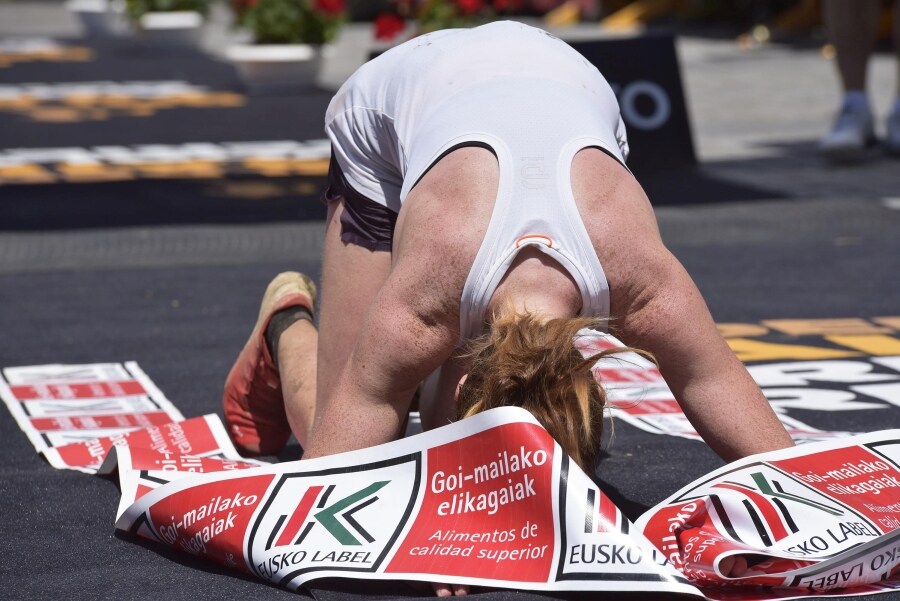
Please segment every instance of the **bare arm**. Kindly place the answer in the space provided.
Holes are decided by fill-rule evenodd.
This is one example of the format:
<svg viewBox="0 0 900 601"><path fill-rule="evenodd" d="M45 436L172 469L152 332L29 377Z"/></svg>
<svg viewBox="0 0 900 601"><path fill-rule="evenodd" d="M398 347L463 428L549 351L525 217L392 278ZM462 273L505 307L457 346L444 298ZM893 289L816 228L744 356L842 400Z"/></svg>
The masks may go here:
<svg viewBox="0 0 900 601"><path fill-rule="evenodd" d="M447 360L455 349L459 338L459 298L473 259L477 251L492 210L497 183L496 159L486 149L466 148L451 153L436 165L411 192L398 218L391 271L369 309L350 357L331 393L321 399L305 456L313 457L380 444L398 437L412 397L418 384Z"/></svg>
<svg viewBox="0 0 900 601"><path fill-rule="evenodd" d="M348 363L340 376L331 398L325 400L315 422L304 457L310 458L377 445L394 439L403 434L400 429L406 417L411 399L419 383L449 357L456 345L458 331L437 307L423 306L423 299L415 299L415 290L405 283L407 276L402 270L395 270L373 303Z"/></svg>
<svg viewBox="0 0 900 601"><path fill-rule="evenodd" d="M659 364L660 370L689 420L703 438L722 458L730 461L751 454L791 446L792 441L759 388L720 335L697 287L679 262L663 245L652 209L642 189L622 167L606 157L581 153L576 159L577 176L573 178L573 189L587 227L610 282L613 325L627 344L653 353Z"/></svg>
<svg viewBox="0 0 900 601"><path fill-rule="evenodd" d="M719 334L698 289L680 263L664 249L659 248L642 271L647 278L642 292L621 303L624 313L620 325L628 343L652 352L658 361L661 372L691 423L709 445L724 459L729 461L752 454L791 446L793 442L777 418L758 386Z"/></svg>

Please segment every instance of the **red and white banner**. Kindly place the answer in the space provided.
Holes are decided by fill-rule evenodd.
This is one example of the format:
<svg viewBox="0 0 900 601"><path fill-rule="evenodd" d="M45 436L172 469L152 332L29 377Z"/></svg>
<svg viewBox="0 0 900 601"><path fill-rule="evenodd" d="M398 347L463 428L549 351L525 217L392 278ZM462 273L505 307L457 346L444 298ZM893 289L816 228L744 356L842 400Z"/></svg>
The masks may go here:
<svg viewBox="0 0 900 601"><path fill-rule="evenodd" d="M423 434L376 447L319 459L271 465L239 458L216 415L157 423L141 429L105 428L87 430L113 434L53 447L45 436L91 419L103 425L107 415L89 402L147 397L158 409L178 414L134 364L104 364L7 369L0 390L12 413L53 466L105 473L117 470L123 495L115 516L117 528L254 575L294 591L310 580L327 577L444 582L544 591L635 591L681 593L701 598L755 600L870 594L900 589L900 429L840 438L742 459L688 485L632 523L525 410L501 408ZM605 358L596 368L612 396L632 394L640 386L658 390L659 377L634 354ZM57 413L57 403L83 403L52 425L38 420ZM725 568L739 556L748 567L738 574ZM618 344L612 338L598 337L591 345Z"/></svg>
<svg viewBox="0 0 900 601"><path fill-rule="evenodd" d="M900 457L900 430L889 430L749 457L730 464L680 490L638 520L637 525L675 567L700 586L751 585L798 589L809 593L855 587L865 584L879 585L865 588L867 593L900 588ZM733 556L743 557L750 566L746 573L733 577L723 572L721 563L733 561ZM758 594L753 598L771 598Z"/></svg>
<svg viewBox="0 0 900 601"><path fill-rule="evenodd" d="M325 458L181 478L146 493L117 520L117 527L294 589L315 578L336 577L453 582L534 590L659 591L700 594L636 529L568 457L530 414L518 408L504 408L394 443ZM165 480L171 476L150 471L144 475Z"/></svg>
<svg viewBox="0 0 900 601"><path fill-rule="evenodd" d="M147 439L137 436L130 436L110 446L106 458L97 471L100 475L108 475L114 472L118 472L121 495L116 514L117 521L123 512L140 498L152 490L175 480L201 473L218 472L252 468L267 465L266 463L250 459L234 459L226 458L220 454L213 456L184 455L141 446L131 446L143 443ZM203 416L182 423L194 422L199 426L201 422L222 431L221 423L217 416ZM203 432L203 427L187 429L186 439L193 444L197 442L194 432L200 432L200 438L207 438Z"/></svg>
<svg viewBox="0 0 900 601"><path fill-rule="evenodd" d="M112 446L128 445L133 449L149 449L165 466L177 456L218 457L232 461L241 460L217 416L206 416L187 420L134 362L75 365L49 365L5 368L0 379L0 395L21 428L38 451L56 468L74 469L90 473L96 472Z"/></svg>
<svg viewBox="0 0 900 601"><path fill-rule="evenodd" d="M3 369L0 379L0 395L19 425L39 452L76 441L95 438L184 419L182 415L134 362L78 365L47 365L9 368Z"/></svg>
<svg viewBox="0 0 900 601"><path fill-rule="evenodd" d="M530 414L518 408L502 408L420 435L373 448L330 457L243 470L230 466L223 472L188 476L162 471L143 471L146 492L120 515L116 527L254 575L293 590L316 578L336 577L447 582L542 591L622 591L673 592L714 599L775 599L827 594L867 594L900 589L900 431L889 431L760 455L734 463L685 488L632 525L596 484L570 460ZM745 557L751 567L738 578L723 572L723 561L736 553ZM146 481L167 482L151 491Z"/></svg>

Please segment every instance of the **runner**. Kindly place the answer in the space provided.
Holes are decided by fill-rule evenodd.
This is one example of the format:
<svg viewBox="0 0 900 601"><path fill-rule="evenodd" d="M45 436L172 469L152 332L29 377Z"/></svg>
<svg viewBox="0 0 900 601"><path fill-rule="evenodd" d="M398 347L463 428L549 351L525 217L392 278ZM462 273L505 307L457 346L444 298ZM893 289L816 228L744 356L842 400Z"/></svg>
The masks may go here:
<svg viewBox="0 0 900 601"><path fill-rule="evenodd" d="M336 94L326 114L326 129L334 147L326 196L329 204L318 333L311 322L316 289L307 277L293 273L279 275L266 290L258 322L226 383L224 406L230 433L242 452L278 453L293 430L309 458L385 443L400 436L415 389L424 381L420 405L424 428L436 427L467 413L507 403L528 407L577 461L591 471L599 439L603 400L591 379L590 366L571 345L574 334L585 325L609 329L631 346L650 352L693 426L726 461L793 444L753 380L722 339L694 282L662 243L649 200L624 163L629 149L615 96L602 75L577 52L544 31L506 21L468 30L445 30L422 36L391 50L359 69Z"/></svg>

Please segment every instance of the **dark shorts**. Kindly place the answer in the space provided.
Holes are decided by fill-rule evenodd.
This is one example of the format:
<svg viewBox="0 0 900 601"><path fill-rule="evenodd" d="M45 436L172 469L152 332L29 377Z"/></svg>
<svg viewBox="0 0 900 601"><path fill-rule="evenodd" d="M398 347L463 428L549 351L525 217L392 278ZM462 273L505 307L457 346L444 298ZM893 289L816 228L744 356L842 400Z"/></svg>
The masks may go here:
<svg viewBox="0 0 900 601"><path fill-rule="evenodd" d="M328 176L328 186L324 195L324 200L329 203L344 198L344 210L341 216L341 238L343 242L357 245L372 251L391 251L394 230L398 214L380 204L365 197L352 188L346 180L332 151Z"/></svg>

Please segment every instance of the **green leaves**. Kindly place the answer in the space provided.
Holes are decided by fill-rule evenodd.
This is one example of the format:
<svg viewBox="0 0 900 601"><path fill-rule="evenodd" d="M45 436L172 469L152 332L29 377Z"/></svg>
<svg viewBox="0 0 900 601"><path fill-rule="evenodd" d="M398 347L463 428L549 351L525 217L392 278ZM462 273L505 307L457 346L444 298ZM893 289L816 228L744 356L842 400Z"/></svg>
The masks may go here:
<svg viewBox="0 0 900 601"><path fill-rule="evenodd" d="M282 44L303 43L317 45L324 44L334 39L343 21L343 15L328 15L316 9L310 0L260 0L248 10L243 23L252 30L257 44Z"/></svg>

